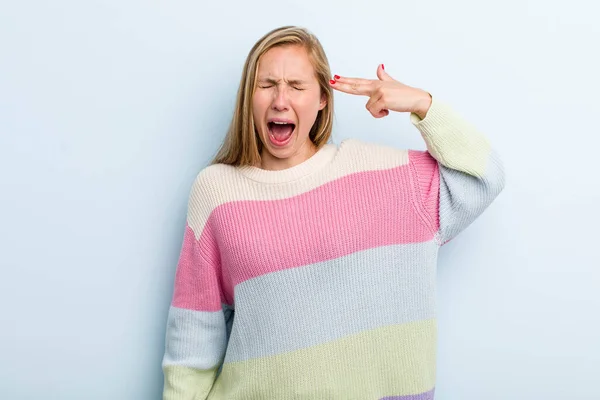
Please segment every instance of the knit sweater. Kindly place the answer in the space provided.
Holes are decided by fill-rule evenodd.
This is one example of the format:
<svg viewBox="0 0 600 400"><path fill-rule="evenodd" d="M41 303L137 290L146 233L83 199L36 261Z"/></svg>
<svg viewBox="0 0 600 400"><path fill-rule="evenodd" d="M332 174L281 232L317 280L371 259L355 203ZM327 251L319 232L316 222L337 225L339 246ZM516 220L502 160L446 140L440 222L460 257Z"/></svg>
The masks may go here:
<svg viewBox="0 0 600 400"><path fill-rule="evenodd" d="M276 171L218 164L204 168L196 177L190 194L186 227L175 277L174 292L168 315L164 361L164 400L312 399L317 400L429 400L434 398L436 367L436 267L439 248L474 221L504 188L503 165L485 137L447 105L434 98L425 119L410 113L410 120L422 135L428 150L404 150L347 138L338 146L328 143L307 160L288 169Z"/></svg>

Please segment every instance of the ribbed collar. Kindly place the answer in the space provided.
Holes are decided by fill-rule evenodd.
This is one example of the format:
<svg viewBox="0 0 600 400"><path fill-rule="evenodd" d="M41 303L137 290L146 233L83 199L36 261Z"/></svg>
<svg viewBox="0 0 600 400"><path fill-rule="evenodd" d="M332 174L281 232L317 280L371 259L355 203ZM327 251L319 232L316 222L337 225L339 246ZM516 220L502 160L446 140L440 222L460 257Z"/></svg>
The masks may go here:
<svg viewBox="0 0 600 400"><path fill-rule="evenodd" d="M336 145L332 143L327 143L309 158L301 163L289 168L281 170L267 170L252 166L248 166L238 167L238 170L247 177L255 181L266 183L281 183L290 182L310 175L322 169L334 159L338 149Z"/></svg>

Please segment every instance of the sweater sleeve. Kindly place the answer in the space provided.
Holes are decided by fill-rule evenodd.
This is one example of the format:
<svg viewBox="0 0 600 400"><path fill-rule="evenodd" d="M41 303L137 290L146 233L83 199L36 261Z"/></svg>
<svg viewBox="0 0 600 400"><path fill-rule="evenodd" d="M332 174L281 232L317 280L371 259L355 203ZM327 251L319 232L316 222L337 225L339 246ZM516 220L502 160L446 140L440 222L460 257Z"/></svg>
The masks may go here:
<svg viewBox="0 0 600 400"><path fill-rule="evenodd" d="M196 179L189 199L187 222L176 271L173 296L168 315L163 362L164 383L163 400L201 400L206 399L214 383L223 360L228 340L228 330L233 318L233 311L224 299L220 275L220 259L215 238L210 229L210 225L202 215L209 214L203 211L206 207L202 189Z"/></svg>
<svg viewBox="0 0 600 400"><path fill-rule="evenodd" d="M447 104L440 102L434 97L426 117L422 119L415 114L410 114L410 120L420 132L427 146L427 151L409 151L409 162L417 184L418 202L440 245L447 243L468 226L486 209L504 188L505 180L503 165L497 153L490 145L488 141L478 130L459 115Z"/></svg>

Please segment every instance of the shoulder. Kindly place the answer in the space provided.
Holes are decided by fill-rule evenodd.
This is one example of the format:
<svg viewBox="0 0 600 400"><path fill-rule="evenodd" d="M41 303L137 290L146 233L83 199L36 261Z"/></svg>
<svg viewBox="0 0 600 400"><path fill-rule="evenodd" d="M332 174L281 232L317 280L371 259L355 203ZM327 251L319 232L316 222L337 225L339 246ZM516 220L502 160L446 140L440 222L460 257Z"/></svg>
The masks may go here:
<svg viewBox="0 0 600 400"><path fill-rule="evenodd" d="M349 138L343 140L340 145L340 155L342 159L354 165L358 168L367 170L393 168L402 165L407 164L409 160L409 150L378 143L368 142L364 140L355 138Z"/></svg>
<svg viewBox="0 0 600 400"><path fill-rule="evenodd" d="M206 167L198 172L190 188L188 206L188 222L195 231L200 231L214 210L220 205L227 202L229 194L235 188L238 174L233 166L222 164L214 164Z"/></svg>
<svg viewBox="0 0 600 400"><path fill-rule="evenodd" d="M198 172L194 181L193 187L199 189L210 189L230 183L231 180L235 180L238 174L236 171L234 166L223 164L213 164L204 168Z"/></svg>
<svg viewBox="0 0 600 400"><path fill-rule="evenodd" d="M213 164L204 168L198 172L192 184L191 193L192 196L200 196L214 204L221 203L226 200L230 192L240 185L241 179L239 171L234 166L223 164Z"/></svg>

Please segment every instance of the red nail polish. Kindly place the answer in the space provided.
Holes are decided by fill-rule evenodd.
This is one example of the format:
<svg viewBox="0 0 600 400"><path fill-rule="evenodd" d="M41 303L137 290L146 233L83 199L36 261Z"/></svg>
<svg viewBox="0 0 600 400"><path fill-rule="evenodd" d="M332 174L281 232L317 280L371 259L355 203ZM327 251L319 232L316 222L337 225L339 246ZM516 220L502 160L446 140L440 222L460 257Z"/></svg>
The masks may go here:
<svg viewBox="0 0 600 400"><path fill-rule="evenodd" d="M335 84L337 82L335 80L331 79L330 82L331 84Z"/></svg>
<svg viewBox="0 0 600 400"><path fill-rule="evenodd" d="M385 68L383 63L382 66L383 71Z"/></svg>
<svg viewBox="0 0 600 400"><path fill-rule="evenodd" d="M338 80L339 78L340 80L340 76L338 75L334 75L334 79Z"/></svg>

